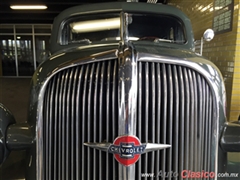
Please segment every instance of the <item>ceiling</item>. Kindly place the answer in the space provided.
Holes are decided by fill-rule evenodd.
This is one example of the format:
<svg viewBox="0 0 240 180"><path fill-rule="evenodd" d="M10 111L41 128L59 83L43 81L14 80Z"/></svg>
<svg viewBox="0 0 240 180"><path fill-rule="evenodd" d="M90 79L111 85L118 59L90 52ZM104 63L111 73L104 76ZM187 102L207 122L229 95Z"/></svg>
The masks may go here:
<svg viewBox="0 0 240 180"><path fill-rule="evenodd" d="M37 23L46 24L52 23L54 18L55 17L62 11L65 9L73 6L87 4L92 3L111 2L111 0L6 0L0 0L0 24L19 24L25 23L23 24L29 23L33 24ZM15 4L42 4L47 5L48 8L45 10L14 10L10 9L10 5L14 5ZM127 1L125 0L112 0L113 1L115 2L120 1ZM145 2L148 0L138 0L138 2ZM163 0L159 0L158 2L162 1Z"/></svg>

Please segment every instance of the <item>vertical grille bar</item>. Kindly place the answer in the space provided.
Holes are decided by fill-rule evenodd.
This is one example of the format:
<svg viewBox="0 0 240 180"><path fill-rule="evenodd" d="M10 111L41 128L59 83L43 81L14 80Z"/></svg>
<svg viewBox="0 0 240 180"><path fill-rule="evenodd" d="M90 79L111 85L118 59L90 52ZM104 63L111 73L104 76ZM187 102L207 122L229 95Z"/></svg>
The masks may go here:
<svg viewBox="0 0 240 180"><path fill-rule="evenodd" d="M63 97L62 114L62 122L61 126L62 132L61 131L62 135L61 141L62 147L61 146L62 150L62 160L61 165L62 163L62 170L61 168L62 174L62 178L65 179L66 177L66 127L65 129L66 123L66 117L67 111L66 113L67 103L66 99L67 93L67 88L69 77L69 70L67 70L65 75L64 75L63 92Z"/></svg>
<svg viewBox="0 0 240 180"><path fill-rule="evenodd" d="M205 151L204 147L205 149L205 138L206 126L205 124L207 120L206 117L206 84L203 79L201 79L202 83L203 91L203 96L202 94L203 98L203 121L201 122L202 126L202 127L201 131L203 136L202 135L202 140L201 145L202 143L202 149L203 147L204 151L203 150L201 154L202 156L202 169L206 169L205 163L206 159L205 157L206 157Z"/></svg>
<svg viewBox="0 0 240 180"><path fill-rule="evenodd" d="M60 77L59 79L57 74L54 78L53 82L54 84L57 83L58 85L56 85L56 89L54 97L55 97L55 111L54 116L55 114L54 123L54 130L55 128L54 135L54 141L55 139L54 144L54 180L57 180L58 175L57 177L58 171L59 169L58 168L60 163L58 163L58 152L57 154L58 145L57 141L58 137L58 123L57 123L59 119L58 118L59 111L58 107L59 107L58 101L59 87L60 81Z"/></svg>
<svg viewBox="0 0 240 180"><path fill-rule="evenodd" d="M81 122L77 121L81 118L81 113L80 115L82 104L80 100L81 98L82 90L83 88L81 83L84 75L82 74L84 74L83 69L84 71L83 67L81 67L80 72L78 79L77 93L76 96L76 146L78 150L76 154L76 179L80 179L82 174L79 170L80 168L82 171L82 161L81 154L79 152L80 148L81 150L85 147L82 147L80 135L80 130L79 132L81 125L80 127Z"/></svg>
<svg viewBox="0 0 240 180"><path fill-rule="evenodd" d="M117 90L117 61L114 61L113 75L113 79L112 83L113 81L112 96L112 107L116 107L116 105L118 102L116 98L117 98L116 94L115 93ZM117 131L118 127L117 129L118 122L116 121L118 112L116 108L113 108L112 113L112 142L114 138L117 137ZM115 159L113 158L112 157L113 161L112 159L113 165L113 177L116 178L117 174L116 170L118 167L118 165Z"/></svg>
<svg viewBox="0 0 240 180"><path fill-rule="evenodd" d="M137 119L138 124L137 129L138 127L137 135L138 133L138 138L139 138L141 142L142 140L142 134L141 136L142 128L142 77L143 79L142 75L143 71L142 73L142 64L140 61L138 64L138 75L139 73L138 80L138 88L139 86L138 91L138 121ZM137 176L139 180L140 179L142 178L141 175L142 169L141 171L142 163L142 159L141 157L138 161L137 166L138 174L137 172L136 178Z"/></svg>
<svg viewBox="0 0 240 180"><path fill-rule="evenodd" d="M77 106L77 96L70 96L71 98L71 177L72 179L77 177L76 174L77 164L76 166L72 165L77 161L77 152L78 147L77 142L75 145L75 140L77 136L76 128L75 128L77 125L77 123L73 120L78 118L75 117L77 116L77 112L75 107ZM73 90L72 94L77 94L76 90L77 90L77 83L77 79L79 71L79 68L76 68L73 74ZM73 147L77 146L76 147L76 148Z"/></svg>
<svg viewBox="0 0 240 180"><path fill-rule="evenodd" d="M193 82L191 71L189 68L187 72L188 73L189 81L189 87L190 91L189 93L190 97L190 101L189 116L189 147L189 153L190 151L189 158L189 168L190 170L194 170L193 165L194 157L193 152L194 154L194 137L195 131L193 131L194 129L194 102L195 102Z"/></svg>
<svg viewBox="0 0 240 180"><path fill-rule="evenodd" d="M179 154L179 139L178 141L179 133L179 99L180 94L179 89L179 83L177 69L175 65L173 67L173 86L174 98L175 100L173 113L174 117L175 126L173 128L173 163L173 172L175 172L179 173L178 166L179 162L178 161L179 157L178 152ZM172 177L175 179L177 179L177 177Z"/></svg>
<svg viewBox="0 0 240 180"><path fill-rule="evenodd" d="M160 124L161 116L161 103L158 102L161 102L161 77L160 64L158 64L160 63L156 64L157 72L156 70L157 74L157 79L155 80L157 80L156 84L157 82L157 87L156 92L157 92L156 96L157 95L156 99L157 101L156 106L157 104L157 108L156 125L157 123L156 130L156 143L160 144L160 140L161 128ZM156 172L155 176L156 174L156 179L158 179L158 176L157 178L159 171L160 173L160 163L156 163L156 164L155 168L156 166L155 172ZM156 153L156 159L160 161L160 153L158 150Z"/></svg>
<svg viewBox="0 0 240 180"><path fill-rule="evenodd" d="M48 123L50 123L49 112L50 112L49 110L51 107L49 106L51 105L47 103L45 104L48 110L49 111L46 111L46 115L47 119L46 123L50 124ZM46 158L45 161L47 162L46 166L46 170L45 174L46 172L45 176L46 174L45 178L48 180L49 178L49 162ZM46 142L46 148L45 153L44 151L46 157L50 156L49 155L49 151L47 151L49 148L49 139L47 139ZM49 136L49 129L47 128L45 133L46 133L47 136ZM47 92L46 95L49 100L50 94L50 92Z"/></svg>
<svg viewBox="0 0 240 180"><path fill-rule="evenodd" d="M64 81L64 77L62 74L61 79L60 90L59 95L59 107L58 105L59 109L59 120L58 135L58 149L62 149L61 136L61 132L62 128L61 128L63 123L62 114L62 106L60 104L63 104L63 87ZM61 165L63 157L62 157L61 153L58 153L59 157L58 155L58 168L59 166L58 173L58 177L62 177L62 172L61 174L62 170Z"/></svg>
<svg viewBox="0 0 240 180"><path fill-rule="evenodd" d="M92 142L92 139L91 134L92 134L89 130L91 129L92 123L91 121L93 113L92 109L93 105L93 101L92 103L93 97L93 79L95 67L95 65L94 63L91 67L90 76L88 82L89 83L88 88L88 100L87 107L88 105L87 122L87 142ZM87 148L87 165L88 169L87 174L88 172L87 179L91 179L93 174L92 173L91 169L92 164L92 160L90 152L93 149Z"/></svg>
<svg viewBox="0 0 240 180"><path fill-rule="evenodd" d="M70 144L71 140L70 135L70 128L71 120L70 116L71 112L71 95L72 89L69 87L72 87L71 82L72 84L73 75L73 71L70 71L69 79L68 84L67 83L68 88L66 88L67 97L66 104L67 108L66 113L66 145L70 148L66 148L66 175L65 179L68 180L71 176L70 171L71 173L71 161L70 156L71 148ZM70 106L70 110L69 108Z"/></svg>
<svg viewBox="0 0 240 180"><path fill-rule="evenodd" d="M151 137L153 143L155 143L155 131L156 127L155 129L156 123L155 124L156 115L155 117L156 111L155 113L156 103L156 96L155 91L156 93L155 82L156 82L155 75L155 63L151 63L151 85L150 87L152 96L151 99L152 97L152 102L150 108L151 106L151 114L152 118L151 118L152 123L150 123L152 127ZM155 152L152 152L151 157L152 155L151 162L154 162L155 156ZM154 172L154 168L155 164L153 163L151 163L151 171L149 172ZM153 179L153 178L154 177L150 178Z"/></svg>
<svg viewBox="0 0 240 180"><path fill-rule="evenodd" d="M160 134L161 139L161 143L166 144L167 142L166 137L167 129L166 131L167 125L167 94L168 90L167 83L167 79L166 74L167 76L165 64L162 64L162 87L161 87L163 90L162 108L161 110L162 114L161 121L161 136ZM166 155L166 151L165 149L161 151L161 169L164 174L166 171ZM165 176L162 178L165 179Z"/></svg>
<svg viewBox="0 0 240 180"><path fill-rule="evenodd" d="M180 126L179 128L180 132L179 141L180 145L179 152L179 172L183 171L184 169L184 162L185 156L184 152L185 142L185 137L184 139L185 132L184 134L185 128L184 124L185 116L184 110L185 100L184 102L185 93L183 75L183 68L179 66L178 69L178 75L180 80L179 87L180 93L179 91L180 97L180 116L179 122ZM182 180L182 177L181 178Z"/></svg>
<svg viewBox="0 0 240 180"><path fill-rule="evenodd" d="M197 125L199 128L197 129L199 129L197 134L198 140L198 145L197 149L202 149L202 139L203 133L202 135L203 124L202 122L204 121L203 117L203 113L199 113L202 112L203 112L203 92L205 92L201 89L203 89L202 82L202 80L200 76L201 75L197 75L198 92L198 96L199 102L198 100L199 107L197 113L198 111L198 118L199 122L198 120ZM203 157L203 153L204 152L200 151L198 157L197 155L198 161L197 160L198 164L198 168L196 169L202 169L203 165L202 167L203 162L202 157Z"/></svg>
<svg viewBox="0 0 240 180"><path fill-rule="evenodd" d="M168 94L167 92L168 100L168 110L167 114L168 114L166 122L167 125L168 123L167 130L167 134L168 144L173 144L172 140L173 130L173 81L172 74L171 65L167 65L168 77L168 85L167 83L168 89ZM168 148L167 155L167 172L171 172L172 170L172 148L170 148L169 150ZM168 176L168 179L171 179L171 176Z"/></svg>
<svg viewBox="0 0 240 180"><path fill-rule="evenodd" d="M101 68L101 72L100 87L100 101L99 112L100 110L99 115L100 115L99 118L99 142L102 142L103 139L102 134L103 133L102 130L103 123L104 117L103 118L104 111L103 113L104 109L102 105L103 105L103 95L104 91L103 93L104 80L105 64L105 63L104 61ZM104 179L102 173L102 165L103 167L102 160L102 154L103 154L100 150L99 155L99 175L100 179Z"/></svg>
<svg viewBox="0 0 240 180"><path fill-rule="evenodd" d="M185 96L185 110L184 114L186 114L184 121L185 131L184 130L185 134L184 136L185 142L184 144L185 148L184 150L186 154L185 156L184 163L186 165L184 165L187 170L189 170L189 134L190 136L189 131L190 131L189 126L189 120L190 98L189 82L188 78L187 69L185 68L183 68L184 79L185 93L186 91Z"/></svg>
<svg viewBox="0 0 240 180"><path fill-rule="evenodd" d="M208 149L207 151L208 155L208 159L211 159L211 140L213 135L209 133L212 132L213 132L212 125L212 124L213 123L209 123L208 136L207 135L208 139ZM213 104L212 97L213 96L209 95L209 105L210 103L209 108L209 117L208 115L209 122L211 122L212 116L213 118L213 113L212 108L213 110ZM211 172L211 161L208 160L208 172ZM209 93L210 95L210 92Z"/></svg>
<svg viewBox="0 0 240 180"><path fill-rule="evenodd" d="M208 121L209 107L209 103L210 102L206 101L206 117L204 135L204 159L205 157L204 162L204 170L206 171L208 170L207 161L209 157L208 156L207 149L208 151L208 141L207 143L208 136L207 138L208 134L208 131L207 131L209 127ZM205 98L207 99L209 95L208 88L206 85L206 94Z"/></svg>
<svg viewBox="0 0 240 180"><path fill-rule="evenodd" d="M110 106L109 108L110 102L110 74L111 76L110 71L111 69L110 60L107 65L107 82L106 87L107 85L106 90L106 110L105 108L106 112L106 142L109 142L109 132L110 126L109 128L110 116L110 111L109 113ZM106 157L106 180L110 179L109 178L109 155L107 152Z"/></svg>
<svg viewBox="0 0 240 180"><path fill-rule="evenodd" d="M86 68L86 70L84 80L83 94L82 99L83 99L82 102L82 142L86 141L85 140L86 130L85 124L87 123L86 117L87 109L86 111L87 103L87 84L89 72L89 63ZM87 152L84 150L86 149L82 143L82 171L81 170L82 175L82 179L86 179L87 174L86 176L85 174L86 170L84 169L86 165L87 164L85 160L86 160L86 156Z"/></svg>
<svg viewBox="0 0 240 180"><path fill-rule="evenodd" d="M144 141L144 142L148 142L148 131L149 121L148 123L149 119L149 108L148 110L149 104L149 63L146 63L145 70L145 121L143 121L145 126L144 131L145 129L144 138L145 136ZM144 168L144 172L148 172L147 166L148 160L148 153L146 153L145 156ZM147 179L146 177L145 179Z"/></svg>
<svg viewBox="0 0 240 180"><path fill-rule="evenodd" d="M193 169L196 173L199 168L198 164L199 164L200 160L199 162L199 155L200 149L198 149L198 142L199 140L198 133L199 135L198 126L199 128L198 123L198 113L199 115L198 109L199 109L197 101L198 103L199 101L198 94L197 79L196 74L193 70L193 80L194 96L195 101L194 104L194 117L193 121L194 131L195 132L193 136L194 140L194 153L195 151L194 160L195 158L194 165L194 169Z"/></svg>
<svg viewBox="0 0 240 180"><path fill-rule="evenodd" d="M93 125L93 131L96 132L97 132L97 127L98 123L97 123L99 111L98 112L98 108L99 100L98 102L99 91L98 93L99 89L99 85L98 85L99 80L100 64L98 61L97 66L95 77L96 80L94 90L94 102L93 107L94 105L94 112L96 113L93 113L94 118ZM98 170L97 166L98 166L96 161L94 161L93 164L93 179L96 179L97 177L97 168ZM93 140L94 143L98 142L97 141L97 133L94 133ZM93 159L96 159L97 157L96 153L97 153L96 151L98 150L94 149L93 150Z"/></svg>

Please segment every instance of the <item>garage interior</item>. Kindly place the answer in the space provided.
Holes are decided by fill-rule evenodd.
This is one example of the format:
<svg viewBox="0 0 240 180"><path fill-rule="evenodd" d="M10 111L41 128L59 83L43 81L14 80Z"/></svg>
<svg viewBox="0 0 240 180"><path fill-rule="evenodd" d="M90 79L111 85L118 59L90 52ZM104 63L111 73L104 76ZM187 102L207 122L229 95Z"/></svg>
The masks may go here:
<svg viewBox="0 0 240 180"><path fill-rule="evenodd" d="M9 7L14 4L21 4L21 1L12 0L4 1L0 1L0 41L2 41L0 45L1 50L0 61L0 102L10 109L15 116L17 122L25 122L27 118L27 112L29 93L30 81L34 71L40 63L44 60L47 50L50 37L52 23L54 19L60 12L69 7L77 5L100 2L111 2L107 0L98 1L96 0L73 0L69 1L59 0L42 0L22 1L23 4L34 3L45 4L48 8L45 10L37 11L13 10ZM240 28L240 0L205 0L201 1L197 0L164 0L157 2L175 6L180 9L190 18L193 28L193 32L196 40L200 40L205 30L209 28L213 29L218 28L215 37L212 41L203 44L203 55L218 67L222 74L226 88L227 100L227 119L230 121L237 121L240 117ZM12 61L12 65L4 65L5 58L2 49L4 49L3 45L3 41L11 42L20 37L25 41L32 43L35 50L25 54L31 56L28 64L24 64L25 59L19 56L16 60ZM14 179L14 173L19 172L18 162L22 160L25 152L12 152L9 158L0 169L0 179ZM223 2L227 3L228 16L223 17L223 25L216 24L217 19L220 12L220 4L216 5L217 2ZM240 162L240 153L229 153L229 161ZM44 42L44 48L37 49L37 42ZM146 0L139 0L138 2L146 2ZM28 69L24 68L29 65ZM37 58L42 57L42 59Z"/></svg>

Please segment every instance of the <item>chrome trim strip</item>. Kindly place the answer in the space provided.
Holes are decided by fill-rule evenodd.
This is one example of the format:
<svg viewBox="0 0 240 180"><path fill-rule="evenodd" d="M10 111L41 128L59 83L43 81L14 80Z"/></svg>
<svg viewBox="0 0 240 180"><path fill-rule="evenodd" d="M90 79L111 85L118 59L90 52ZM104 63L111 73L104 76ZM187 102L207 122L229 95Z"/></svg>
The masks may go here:
<svg viewBox="0 0 240 180"><path fill-rule="evenodd" d="M144 141L147 142L148 142L148 131L149 127L148 129L149 121L149 114L150 114L148 110L149 104L149 89L150 91L149 84L149 79L150 77L148 76L149 72L149 63L146 63L145 70L146 73L145 74L146 76L142 78L145 78L145 88L147 89L143 90L146 92L145 99L146 97L145 101L146 105L145 108L144 112L145 110L145 119L146 121L144 123L145 129L145 133L144 137L145 137ZM148 152L145 156L144 172L148 172L147 169L147 163L145 162L148 162L148 154L149 156Z"/></svg>
<svg viewBox="0 0 240 180"><path fill-rule="evenodd" d="M152 86L151 84L152 89L152 93L151 91L152 97L151 96L152 100L152 106L151 106L152 108L150 114L151 112L152 118L152 127L153 127L151 135L152 135L152 142L155 143L155 123L156 125L155 119L156 111L155 113L156 105L156 97L157 97L155 93L156 93L157 89L156 88L155 81L156 83L155 76L155 63L151 63L151 68L152 72L150 73L151 75L150 79ZM151 165L151 172L154 172L155 165L153 162ZM152 154L151 161L154 162L155 156L155 152L152 152Z"/></svg>
<svg viewBox="0 0 240 180"><path fill-rule="evenodd" d="M107 63L103 62L103 64L101 68L101 72L100 85L100 104L103 104L103 90L104 82L103 84L104 78L104 74L106 66L105 64ZM99 108L99 111L101 115L99 119L100 119L99 126L99 139L102 140L102 129L103 115L102 117L104 109L101 105ZM102 153L100 150L99 155L99 164L100 172L99 176L101 180L102 178Z"/></svg>
<svg viewBox="0 0 240 180"><path fill-rule="evenodd" d="M185 87L185 98L187 103L185 105L185 114L189 115L190 109L190 94L189 79L188 77L186 68L183 68L183 75ZM190 131L188 131L189 129L189 122L190 124L189 116L185 116L184 126L185 126L186 131L183 132L185 132L184 136L186 137L185 139L185 141L186 139L184 148L187 155L188 153L189 155L189 141ZM190 158L187 156L185 156L184 161L186 170L187 169L191 169L192 168L188 165L190 164L189 162Z"/></svg>
<svg viewBox="0 0 240 180"><path fill-rule="evenodd" d="M87 117L85 113L86 113L85 107L87 106L87 98L86 100L87 88L88 77L89 71L89 64L88 64L85 72L83 92L82 100L83 98L82 110L83 114L82 112L82 141L83 143L85 138L84 138L86 133L84 132L86 131L85 126L85 122L88 122L84 119ZM82 161L82 179L85 179L85 173L88 173L84 171L84 165L85 167L84 160L85 159L80 160ZM85 148L83 144L81 144L82 148L82 156L84 157L85 152Z"/></svg>
<svg viewBox="0 0 240 180"><path fill-rule="evenodd" d="M128 33L127 24L128 14L123 12L121 14L121 45L119 49L118 56L119 69L118 78L119 82L118 91L119 100L118 104L119 109L118 136L125 135L136 135L136 127L137 93L137 82L138 78L137 73L137 60L135 55L133 51L134 49L128 41ZM119 179L135 179L135 164L127 167L119 164Z"/></svg>
<svg viewBox="0 0 240 180"><path fill-rule="evenodd" d="M107 76L106 92L107 90L106 95L106 102L107 106L105 110L106 112L106 141L109 142L109 133L110 135L109 131L110 127L109 128L110 114L109 110L110 102L109 104L110 100L110 67L111 69L110 64L112 62L108 62L107 67L107 72L106 76ZM109 155L107 152L106 157L106 180L110 179L109 178Z"/></svg>
<svg viewBox="0 0 240 180"><path fill-rule="evenodd" d="M114 93L118 91L117 81L118 81L117 77L118 79L116 72L117 74L117 63L119 62L115 62L114 65L113 83L112 96L112 107L115 107L115 104L118 103L117 98L116 94ZM115 138L118 132L116 126L118 123L119 122L114 120L117 119L118 115L118 110L114 108L112 114L112 127L113 125L112 132L112 137ZM117 171L116 173L116 168L118 168L118 164L115 159L114 157L113 159L113 177L116 177Z"/></svg>
<svg viewBox="0 0 240 180"><path fill-rule="evenodd" d="M182 170L184 169L184 142L185 144L184 137L184 132L185 130L184 121L181 121L179 127L180 125L180 139L179 144L180 144L179 146L180 156L179 160L180 164L179 169ZM180 85L179 89L181 90L180 93L180 97L184 97L185 95L183 79L183 71L181 66L178 66L178 72L179 82L180 80L179 85ZM185 115L184 117L184 101L180 101L180 112L179 117L181 120L184 119Z"/></svg>
<svg viewBox="0 0 240 180"><path fill-rule="evenodd" d="M180 139L179 136L180 136L179 133L180 113L179 115L180 107L180 97L183 97L179 95L181 94L180 93L176 93L174 98L175 100L175 108L173 110L174 117L173 117L175 121L174 130L173 144L175 148L174 147L173 158L173 172L178 172L178 165L180 161L179 160L179 148L180 144L178 139ZM173 74L174 74L173 79L174 89L177 91L175 92L179 92L180 87L179 86L179 75L178 75L176 66L174 64L173 69Z"/></svg>
<svg viewBox="0 0 240 180"><path fill-rule="evenodd" d="M67 122L66 123L67 128L66 133L66 143L67 147L71 147L71 141L69 140L72 135L71 133L71 136L69 130L70 128L68 127L72 127L71 120L70 122L71 118L70 119L71 115L71 112L68 108L67 110L66 117ZM67 153L66 160L66 180L70 179L69 178L68 174L71 174L72 170L70 168L70 164L74 164L71 162L69 165L69 159L72 160L71 156L68 155L73 153L69 153L69 148L66 148L66 155ZM71 88L69 88L67 92L67 97L66 95L67 101L67 107L70 107L71 105L71 94L72 96L70 89ZM70 71L69 77L67 85L68 87L71 87L72 82L73 78L73 71ZM72 134L73 132L73 128L71 132ZM70 177L72 177L71 175Z"/></svg>
<svg viewBox="0 0 240 180"><path fill-rule="evenodd" d="M157 86L157 90L156 93L158 94L157 98L158 96L157 102L161 102L161 83L160 68L160 64L157 64L156 71L157 75L156 80L157 78L157 83L156 88ZM157 103L157 114L156 112L157 119L157 123L156 121L158 129L162 129L159 127L161 126L160 122L161 116L161 103ZM159 131L157 131L156 135L157 135L156 139L156 143L160 144L160 136L161 132ZM160 151L157 151L156 154L156 159L159 159L161 155L160 156ZM159 165L161 164L157 163L157 166L154 168L156 168L156 172L159 171L160 167Z"/></svg>
<svg viewBox="0 0 240 180"><path fill-rule="evenodd" d="M55 105L56 103L55 110L55 122L57 122L58 119L56 118L58 117L57 114L58 111L57 110L59 106L58 105L57 97L58 95L56 92L55 97ZM54 152L54 159L57 160L57 151L58 147L57 145L57 141L56 139L54 146L55 147ZM54 170L54 173L56 176L58 170L57 168L59 168L57 166L58 162L56 160L54 163L54 167L56 167ZM57 129L58 125L58 124L59 123L55 123L55 129ZM58 93L59 89L59 86L56 86L56 90ZM56 130L54 136L57 137L58 133ZM57 83L59 84L60 83L59 81L61 80L57 79ZM58 177L54 176L54 179L58 179L56 178ZM37 150L38 152L38 149Z"/></svg>
<svg viewBox="0 0 240 180"><path fill-rule="evenodd" d="M76 169L80 169L81 165L81 158L80 160L81 154L80 156L79 151L77 151L76 158L77 160L76 167L77 165ZM76 97L78 100L81 96L80 92L82 92L82 88L81 83L80 83L77 85L77 95ZM77 113L76 118L79 119L80 119L79 109L81 108L81 103L80 105L79 101L76 101L76 111ZM84 71L83 73L83 68L77 70L80 71L78 77L79 75L79 83L80 81L81 82L84 77L83 78ZM76 146L79 148L83 148L80 146L83 146L79 143L80 141L80 140L78 136L76 136ZM80 123L78 120L76 123L76 132L78 131L78 127L80 127ZM80 179L80 172L78 171L76 171L76 175L77 179Z"/></svg>
<svg viewBox="0 0 240 180"><path fill-rule="evenodd" d="M99 94L98 91L98 87L99 87L98 83L95 83L94 92L94 102L93 106L94 110L95 113L93 114L94 118L93 127L94 132L97 132L97 116L98 116L96 112L98 112L98 103L97 99ZM95 79L96 79L96 82L99 82L100 67L100 63L97 64ZM97 175L96 172L96 163L94 160L93 167L93 179L96 179ZM97 133L94 133L93 141L94 143L97 142ZM93 151L93 159L96 159L97 156L96 155L97 153L95 149ZM100 161L99 163L101 163ZM100 176L99 178L101 178Z"/></svg>
<svg viewBox="0 0 240 180"><path fill-rule="evenodd" d="M142 78L143 71L142 73L142 64L140 61L138 64L138 92L139 101L138 99L138 109L141 109L142 108L142 104L141 106L143 100L142 97L142 92L143 94L142 88L143 90L142 80L143 76ZM138 113L138 132L142 132L142 115L140 111ZM139 158L138 163L137 171L140 172L141 172L142 162L141 158ZM139 172L138 175L136 179L140 179L142 178ZM139 133L138 137L141 141L142 137L141 133Z"/></svg>
<svg viewBox="0 0 240 180"><path fill-rule="evenodd" d="M169 108L168 117L167 121L170 122L168 127L167 130L167 137L169 140L170 144L173 144L173 133L171 132L175 132L173 130L173 97L173 79L172 74L171 65L168 64L167 66L168 84L169 82L168 88L169 86L168 93L168 103L167 103ZM169 149L168 158L168 167L167 165L168 171L171 169L172 169L172 148ZM168 179L171 179L171 177L168 177Z"/></svg>
<svg viewBox="0 0 240 180"><path fill-rule="evenodd" d="M71 147L75 147L73 146L76 145L76 147L80 147L78 145L79 141L77 136L76 138L77 131L77 127L79 127L75 125L79 122L76 122L72 121L71 124L71 131L72 129L71 138ZM79 74L79 68L77 68L74 73L73 76L73 94L76 94L76 98L80 97L79 96L79 95L76 91L78 85L76 81L77 78ZM71 119L73 119L78 116L78 112L76 108L77 106L77 101L75 101L75 97L73 96L72 96L71 101L72 102L71 106L73 107L71 111ZM79 148L72 148L71 151L71 163L73 164L74 160L75 162L77 158L77 153L80 152L76 150ZM74 168L71 168L71 177L77 177L78 171L76 170L77 169L79 165L79 163L76 163L76 168L75 170ZM76 140L74 142L74 137L75 137ZM75 142L77 143L74 143Z"/></svg>
<svg viewBox="0 0 240 180"><path fill-rule="evenodd" d="M89 130L91 125L91 116L93 116L92 111L93 103L92 105L93 94L92 96L93 88L93 80L94 76L95 62L92 66L89 74L90 76L88 81L89 81L88 91L88 95L87 106L88 106L87 117L88 121L87 119L87 138L88 136L87 140L90 141L91 132L90 134ZM90 168L91 170L90 154L90 150L88 147L87 152L87 160L88 158L87 165L88 170L87 173L87 179L91 179L91 175Z"/></svg>
<svg viewBox="0 0 240 180"><path fill-rule="evenodd" d="M162 66L163 82L162 82L165 86L163 88L163 100L162 98L163 103L162 103L164 107L167 107L167 85L166 87L167 81L166 76L167 72L166 74L166 68L164 63ZM162 124L162 128L160 128L164 131L162 131L160 137L161 135L161 139L164 145L165 143L166 145L166 130L167 126L166 128L167 114L167 108L164 108L162 118L163 118L161 124ZM163 161L161 161L161 165L162 169L163 172L167 172L167 170L165 168L165 162ZM163 150L161 154L161 159L165 159L166 157L166 150Z"/></svg>

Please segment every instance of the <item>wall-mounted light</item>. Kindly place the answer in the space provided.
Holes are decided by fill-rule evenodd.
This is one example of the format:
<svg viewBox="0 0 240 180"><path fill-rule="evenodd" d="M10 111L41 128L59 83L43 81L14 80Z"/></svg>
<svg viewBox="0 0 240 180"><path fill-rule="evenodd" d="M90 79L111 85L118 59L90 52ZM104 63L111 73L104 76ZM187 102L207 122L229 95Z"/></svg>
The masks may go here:
<svg viewBox="0 0 240 180"><path fill-rule="evenodd" d="M10 8L14 10L43 10L47 9L47 6L45 5L11 5Z"/></svg>
<svg viewBox="0 0 240 180"><path fill-rule="evenodd" d="M71 25L73 32L91 32L105 30L116 29L120 28L120 18L109 18L109 19L91 20L90 21L76 22L72 23Z"/></svg>

